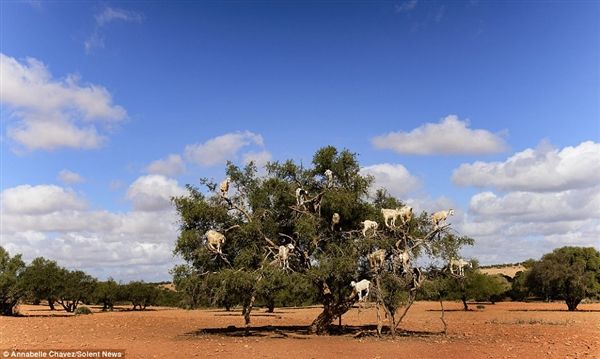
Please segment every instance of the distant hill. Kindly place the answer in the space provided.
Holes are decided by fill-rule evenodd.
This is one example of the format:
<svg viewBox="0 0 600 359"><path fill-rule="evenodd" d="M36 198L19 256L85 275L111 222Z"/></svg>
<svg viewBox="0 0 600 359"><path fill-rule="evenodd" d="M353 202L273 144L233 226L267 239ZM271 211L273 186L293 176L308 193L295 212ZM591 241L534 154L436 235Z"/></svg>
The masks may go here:
<svg viewBox="0 0 600 359"><path fill-rule="evenodd" d="M517 272L522 271L526 269L522 264L510 264L506 265L497 265L481 267L479 269L482 273L486 274L491 275L501 274L509 277L514 278Z"/></svg>

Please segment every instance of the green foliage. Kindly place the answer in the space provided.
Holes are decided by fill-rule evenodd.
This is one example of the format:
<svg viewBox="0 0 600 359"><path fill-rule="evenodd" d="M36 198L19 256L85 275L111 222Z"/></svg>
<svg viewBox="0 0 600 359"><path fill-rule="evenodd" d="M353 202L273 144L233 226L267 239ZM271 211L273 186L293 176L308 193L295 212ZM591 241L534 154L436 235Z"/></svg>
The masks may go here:
<svg viewBox="0 0 600 359"><path fill-rule="evenodd" d="M579 247L562 247L544 255L540 261L534 264L527 279L527 285L533 292L547 299L561 299L565 301L570 311L576 310L578 304L586 297L597 297L600 293L600 252L592 247L587 248Z"/></svg>
<svg viewBox="0 0 600 359"><path fill-rule="evenodd" d="M411 280L410 282L407 277L394 275L395 274L387 272L380 277L383 302L386 308L392 313L394 313L408 302L409 298Z"/></svg>
<svg viewBox="0 0 600 359"><path fill-rule="evenodd" d="M530 270L526 270L524 271L520 271L516 273L512 283L510 292L509 293L511 299L518 301L522 301L529 297L530 293L530 289L527 285L528 277ZM531 267L534 265L532 263Z"/></svg>
<svg viewBox="0 0 600 359"><path fill-rule="evenodd" d="M208 306L209 302L207 296L206 277L201 275L189 265L178 265L172 269L170 273L173 275L173 283L177 292L183 296L181 304L184 308L195 309L204 306Z"/></svg>
<svg viewBox="0 0 600 359"><path fill-rule="evenodd" d="M235 305L244 305L244 312L250 310L255 300L271 309L275 306L291 303L313 303L315 299L324 304L324 317L318 320L321 329L335 317L344 314L356 300L349 282L372 278L376 273L368 266L367 255L380 247L387 250L381 281L386 304L395 309L406 302L407 292L414 283L411 271L402 274L395 257L401 250L408 250L415 261L418 256L428 255L438 259L446 259L456 255L460 246L473 243L472 239L443 230L434 230L426 212L422 212L405 228L388 229L383 226L381 208L394 208L402 205L401 201L391 196L384 190L377 191L373 200L369 196L373 178L361 175L357 155L347 150L340 150L329 146L320 149L316 152L309 167L290 161L268 163L265 175L258 176L256 167L252 163L242 168L228 162L225 173L230 179L230 188L226 198L220 196L217 183L207 179L199 181L207 191L188 185L188 195L172 199L180 219L180 232L174 251L188 263L171 270L177 290L184 294L187 307L197 307L207 303L228 308ZM226 238L220 254L206 244L205 232L212 229L224 234ZM367 219L376 220L381 224L376 235L364 239L360 230L361 222ZM279 246L291 244L295 246L288 259L289 269L278 256ZM295 193L300 187L308 193L303 203L297 203ZM334 228L330 225L333 213L338 213L341 219L340 224ZM333 182L329 184L325 174L327 170L333 171ZM425 236L428 243L424 246Z"/></svg>
<svg viewBox="0 0 600 359"><path fill-rule="evenodd" d="M61 289L63 269L57 265L55 261L45 259L42 257L38 257L33 260L29 266L27 266L23 274L23 279L28 295L34 302L38 302L46 299L51 310L54 310L54 304L57 300Z"/></svg>
<svg viewBox="0 0 600 359"><path fill-rule="evenodd" d="M124 286L124 295L125 299L131 302L133 306L133 310L139 309L140 310L145 310L148 306L155 305L157 299L159 295L159 290L154 284L146 283L142 281L133 281Z"/></svg>
<svg viewBox="0 0 600 359"><path fill-rule="evenodd" d="M93 295L97 281L96 279L82 271L72 271L62 268L60 276L60 284L57 301L67 312L74 312L80 303L84 302L88 302L93 299Z"/></svg>
<svg viewBox="0 0 600 359"><path fill-rule="evenodd" d="M527 260L521 263L526 269L530 269L531 268L535 265L536 261L535 260L530 258L530 259Z"/></svg>
<svg viewBox="0 0 600 359"><path fill-rule="evenodd" d="M181 307L183 303L183 295L176 291L165 288L159 288L159 292L156 301L156 306L169 307Z"/></svg>
<svg viewBox="0 0 600 359"><path fill-rule="evenodd" d="M465 273L464 277L453 276L449 275L445 272L438 273L424 283L420 297L421 299L432 300L438 300L439 298L447 300L459 300L463 301L464 309L468 309L467 301L470 300L495 302L503 299L511 288L510 284L505 278L500 275L489 275L482 273L475 269L465 269Z"/></svg>
<svg viewBox="0 0 600 359"><path fill-rule="evenodd" d="M93 314L93 313L89 307L85 306L79 306L74 312L75 315L88 315Z"/></svg>
<svg viewBox="0 0 600 359"><path fill-rule="evenodd" d="M500 275L489 275L481 273L477 271L472 271L466 278L466 293L468 299L473 299L477 301L490 301L494 303L499 300L502 300L511 287L509 282L505 278Z"/></svg>
<svg viewBox="0 0 600 359"><path fill-rule="evenodd" d="M4 248L0 246L0 314L5 315L15 315L15 308L19 301L26 294L22 277L25 265L21 258L21 255L16 255L11 258L9 254Z"/></svg>
<svg viewBox="0 0 600 359"><path fill-rule="evenodd" d="M122 295L122 290L119 284L111 278L106 281L98 282L93 293L93 297L95 302L103 305L102 311L113 310L116 302L121 299Z"/></svg>

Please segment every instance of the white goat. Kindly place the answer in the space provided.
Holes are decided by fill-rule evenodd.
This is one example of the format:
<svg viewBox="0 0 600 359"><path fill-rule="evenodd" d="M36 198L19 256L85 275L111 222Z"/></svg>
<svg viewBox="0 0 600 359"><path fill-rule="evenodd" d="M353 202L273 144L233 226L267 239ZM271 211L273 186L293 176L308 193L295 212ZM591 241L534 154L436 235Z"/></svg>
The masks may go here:
<svg viewBox="0 0 600 359"><path fill-rule="evenodd" d="M302 188L300 187L298 188L297 188L295 192L296 198L296 202L298 206L304 206L304 203L308 194L309 193Z"/></svg>
<svg viewBox="0 0 600 359"><path fill-rule="evenodd" d="M293 244L289 243L290 244L279 246L279 251L277 257L281 264L283 269L289 269L289 263L288 261L290 252L294 250L294 248L295 248Z"/></svg>
<svg viewBox="0 0 600 359"><path fill-rule="evenodd" d="M362 292L366 290L365 299L367 298L369 294L369 290L371 282L368 280L364 279L358 282L359 283L352 281L351 284L350 284L354 291L355 292L357 293L359 297L359 301L362 301L363 295L362 297Z"/></svg>
<svg viewBox="0 0 600 359"><path fill-rule="evenodd" d="M365 238L366 236L366 232L371 229L373 230L373 233L375 233L378 228L378 223L374 221L368 220L366 220L360 223L364 225L363 226L362 233Z"/></svg>
<svg viewBox="0 0 600 359"><path fill-rule="evenodd" d="M333 231L337 225L339 225L341 218L340 216L337 212L333 214L331 222L331 230Z"/></svg>
<svg viewBox="0 0 600 359"><path fill-rule="evenodd" d="M375 270L381 267L383 267L385 261L386 251L385 249L379 249L367 255L368 260L372 270Z"/></svg>
<svg viewBox="0 0 600 359"><path fill-rule="evenodd" d="M231 180L228 176L225 180L220 183L219 187L222 198L223 197L227 198L227 194Z"/></svg>
<svg viewBox="0 0 600 359"><path fill-rule="evenodd" d="M324 173L327 179L327 188L331 188L333 184L333 172L329 169L327 169Z"/></svg>
<svg viewBox="0 0 600 359"><path fill-rule="evenodd" d="M407 274L410 270L410 255L408 250L404 250L394 259L401 264L403 272Z"/></svg>
<svg viewBox="0 0 600 359"><path fill-rule="evenodd" d="M402 224L408 223L412 218L413 214L412 207L408 206L402 206L404 207L393 209L381 209L382 214L384 218L384 220L386 227L395 227L396 218L400 217ZM390 223L388 225L388 219Z"/></svg>
<svg viewBox="0 0 600 359"><path fill-rule="evenodd" d="M211 229L212 230L207 231L205 235L206 235L208 247L212 250L217 252L218 253L222 253L221 250L221 246L224 244L225 240L225 236L222 234L216 231Z"/></svg>
<svg viewBox="0 0 600 359"><path fill-rule="evenodd" d="M461 258L460 259L452 258L451 258L449 262L449 268L451 273L453 274L457 274L460 276L464 276L464 267L466 266L470 266L468 267L472 268L472 263ZM454 267L456 267L458 271L458 273L454 273Z"/></svg>
<svg viewBox="0 0 600 359"><path fill-rule="evenodd" d="M449 209L449 210L440 211L433 214L432 217L432 221L435 227L436 230L442 222L446 221L448 217L454 215L454 211L453 209Z"/></svg>

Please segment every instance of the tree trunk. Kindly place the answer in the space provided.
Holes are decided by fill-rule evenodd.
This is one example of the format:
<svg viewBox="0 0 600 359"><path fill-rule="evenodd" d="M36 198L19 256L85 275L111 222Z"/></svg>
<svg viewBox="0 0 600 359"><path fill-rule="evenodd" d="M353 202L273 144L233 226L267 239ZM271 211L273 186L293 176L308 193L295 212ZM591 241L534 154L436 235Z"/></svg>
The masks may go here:
<svg viewBox="0 0 600 359"><path fill-rule="evenodd" d="M47 299L50 310L53 311L55 310L54 301L52 298L49 298Z"/></svg>
<svg viewBox="0 0 600 359"><path fill-rule="evenodd" d="M568 307L568 311L576 311L576 309L578 305L581 301L581 299L577 298L567 298L566 301L566 303Z"/></svg>
<svg viewBox="0 0 600 359"><path fill-rule="evenodd" d="M274 312L275 304L274 300L268 300L267 305L267 311L268 313L272 313Z"/></svg>
<svg viewBox="0 0 600 359"><path fill-rule="evenodd" d="M256 298L257 288L259 286L255 285L253 290L249 302L244 306L243 311L244 318L246 327L250 327L251 319L250 315ZM259 276L256 281L256 285L257 284L262 280L262 275L259 275Z"/></svg>
<svg viewBox="0 0 600 359"><path fill-rule="evenodd" d="M341 300L337 303L332 303L334 298L326 284L322 284L321 289L324 294L323 304L324 308L317 318L312 322L309 328L309 333L324 334L328 332L330 324L337 318L344 314L349 310L350 310L356 301L356 296L352 296Z"/></svg>
<svg viewBox="0 0 600 359"><path fill-rule="evenodd" d="M444 318L444 310L442 298L440 295L439 299L441 310L441 315L440 319L442 322L444 326L444 330L443 331L444 335L447 335L447 324Z"/></svg>
<svg viewBox="0 0 600 359"><path fill-rule="evenodd" d="M464 310L467 311L469 310L467 302L467 299L465 295L461 296L461 299L463 303Z"/></svg>

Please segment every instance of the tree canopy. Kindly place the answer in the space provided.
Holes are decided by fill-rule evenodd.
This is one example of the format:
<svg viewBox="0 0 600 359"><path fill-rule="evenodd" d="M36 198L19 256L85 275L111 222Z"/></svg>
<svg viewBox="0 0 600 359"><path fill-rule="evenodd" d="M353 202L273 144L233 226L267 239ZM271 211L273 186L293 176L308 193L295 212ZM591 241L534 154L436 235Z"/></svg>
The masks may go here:
<svg viewBox="0 0 600 359"><path fill-rule="evenodd" d="M200 179L201 188L187 184L188 195L173 198L180 220L180 231L175 250L188 264L173 269L175 280L181 289L208 297L211 303L227 306L242 305L246 323L250 324L250 313L257 298L268 304L278 292L292 290L280 274L297 276L312 284L304 289L306 298L314 298L323 304L324 309L310 327L316 333L326 332L331 322L345 313L357 300L357 294L349 283L368 278L372 283L377 303L393 317L395 310L410 300L422 281L420 269L415 265L417 257L427 255L444 263L450 258L456 256L460 247L474 241L449 230L449 226L434 226L425 210L406 221L398 219L396 227L384 226L381 208L397 209L406 204L383 189L378 189L372 197L373 178L361 175L356 153L327 146L315 152L310 168L291 160L269 163L261 175L253 162L241 168L229 162L226 167L227 180L220 184L208 179ZM377 250L384 250L382 263L376 266L369 263L368 255ZM213 246L208 231L216 231L224 235L225 241L218 247ZM364 220L376 221L379 225L363 235ZM198 299L191 299L190 303L199 303ZM283 247L290 248L288 255Z"/></svg>
<svg viewBox="0 0 600 359"><path fill-rule="evenodd" d="M565 300L569 311L574 311L582 300L587 297L594 297L600 295L600 252L594 248L572 247L567 246L555 250L543 256L541 260L533 265L527 278L528 287L535 293L547 299L560 299Z"/></svg>

